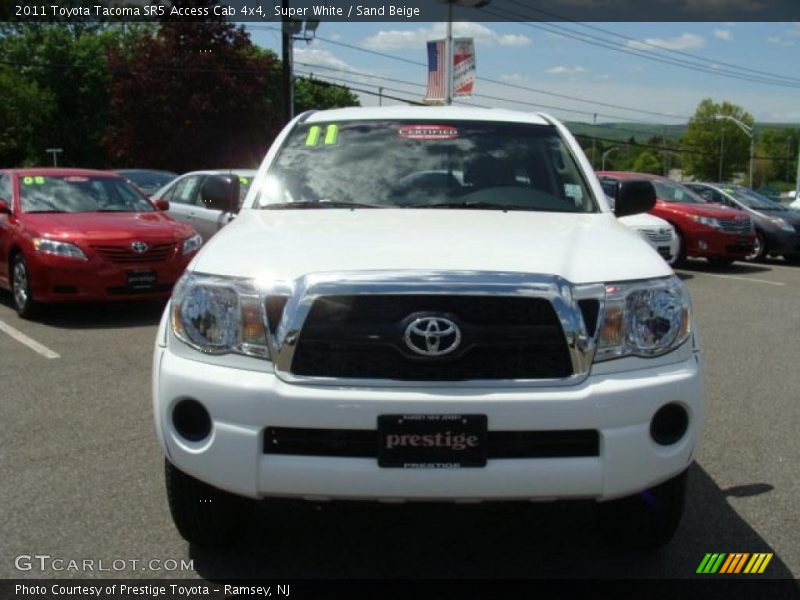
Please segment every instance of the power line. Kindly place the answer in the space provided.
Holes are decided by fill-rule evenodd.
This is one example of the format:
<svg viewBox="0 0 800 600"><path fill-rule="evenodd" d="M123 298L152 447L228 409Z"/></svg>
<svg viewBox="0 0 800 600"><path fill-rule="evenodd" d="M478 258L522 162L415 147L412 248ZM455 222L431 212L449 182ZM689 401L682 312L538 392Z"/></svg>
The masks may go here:
<svg viewBox="0 0 800 600"><path fill-rule="evenodd" d="M707 67L681 59L656 54L648 51L619 46L605 39L593 35L575 31L568 28L550 23L531 23L529 16L506 9L501 13L487 7L480 10L498 17L513 21L529 27L538 29L595 46L661 63L707 73L741 80L794 89L800 89L800 83L794 83L773 79L763 76L750 76L711 66Z"/></svg>
<svg viewBox="0 0 800 600"><path fill-rule="evenodd" d="M563 21L581 27L617 37L621 39L641 45L650 47L661 52L669 53L684 56L701 63L723 65L731 68L737 70L789 81L800 83L800 78L762 71L718 60L709 60L694 54L671 48L667 48L655 43L645 40L641 40L610 30L593 25L572 20L548 11L528 5L522 3L517 0L505 0L508 2L546 16L551 17L557 21Z"/></svg>

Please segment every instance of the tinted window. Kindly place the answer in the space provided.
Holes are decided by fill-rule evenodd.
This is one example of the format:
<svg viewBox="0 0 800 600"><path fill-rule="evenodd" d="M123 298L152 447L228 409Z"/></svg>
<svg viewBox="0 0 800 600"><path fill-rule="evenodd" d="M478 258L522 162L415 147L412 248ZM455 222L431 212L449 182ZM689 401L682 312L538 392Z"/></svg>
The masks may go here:
<svg viewBox="0 0 800 600"><path fill-rule="evenodd" d="M23 212L142 212L155 210L150 202L121 178L74 176L20 176L20 199Z"/></svg>
<svg viewBox="0 0 800 600"><path fill-rule="evenodd" d="M0 199L4 200L11 206L12 200L12 191L11 180L10 176L4 174L0 174Z"/></svg>
<svg viewBox="0 0 800 600"><path fill-rule="evenodd" d="M662 200L669 202L686 203L707 203L704 199L687 187L670 180L663 179L651 180L656 190L657 197Z"/></svg>
<svg viewBox="0 0 800 600"><path fill-rule="evenodd" d="M355 121L340 123L304 124L294 131L281 150L256 198L257 207L291 207L291 203L363 203L385 207L501 207L510 209L568 212L595 212L597 208L579 168L553 126L512 123L458 121Z"/></svg>

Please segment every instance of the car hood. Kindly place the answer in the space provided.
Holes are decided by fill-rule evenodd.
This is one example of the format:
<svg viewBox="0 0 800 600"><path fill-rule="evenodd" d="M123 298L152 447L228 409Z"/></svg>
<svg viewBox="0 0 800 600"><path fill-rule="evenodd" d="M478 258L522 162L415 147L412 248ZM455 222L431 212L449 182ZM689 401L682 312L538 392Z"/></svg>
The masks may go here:
<svg viewBox="0 0 800 600"><path fill-rule="evenodd" d="M163 240L181 239L191 236L194 230L191 226L177 222L160 212L85 213L52 213L26 214L25 219L27 226L41 235L78 241L83 240L104 240L108 241L144 238L150 240L165 239Z"/></svg>
<svg viewBox="0 0 800 600"><path fill-rule="evenodd" d="M677 212L688 215L695 215L721 219L742 219L748 216L744 211L733 209L725 206L712 204L698 204L684 203L666 202L659 200L657 208L669 211Z"/></svg>
<svg viewBox="0 0 800 600"><path fill-rule="evenodd" d="M480 210L394 209L361 209L261 210L247 209L208 243L188 268L199 272L275 281L291 281L310 273L349 271L412 270L520 272L558 275L574 283L580 283L642 279L669 275L673 272L638 234L619 224L611 213L575 214Z"/></svg>
<svg viewBox="0 0 800 600"><path fill-rule="evenodd" d="M669 223L663 219L647 213L638 213L640 214L631 215L619 218L618 221L628 227L636 229L647 229L656 230L666 228L668 229L672 227Z"/></svg>

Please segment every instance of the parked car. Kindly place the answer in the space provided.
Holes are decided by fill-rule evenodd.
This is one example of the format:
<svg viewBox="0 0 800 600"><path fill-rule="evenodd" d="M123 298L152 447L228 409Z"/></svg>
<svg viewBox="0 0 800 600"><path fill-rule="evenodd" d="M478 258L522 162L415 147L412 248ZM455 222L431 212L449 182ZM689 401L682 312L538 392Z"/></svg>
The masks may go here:
<svg viewBox="0 0 800 600"><path fill-rule="evenodd" d="M153 198L167 200L170 204L169 215L178 221L190 224L199 232L205 242L234 218L257 171L250 169L225 169L188 172L154 193ZM217 177L236 180L238 187L237 200L231 208L223 211L210 206L208 200L214 191L208 188L215 183Z"/></svg>
<svg viewBox="0 0 800 600"><path fill-rule="evenodd" d="M752 218L756 232L756 244L752 254L746 257L747 260L760 260L769 255L783 255L788 262L800 262L800 214L787 208L755 191L737 185L710 183L687 183L688 187L710 202L724 205L745 211Z"/></svg>
<svg viewBox="0 0 800 600"><path fill-rule="evenodd" d="M179 174L169 171L145 169L119 169L114 171L125 178L130 182L137 186L143 194L149 197L176 178Z"/></svg>
<svg viewBox="0 0 800 600"><path fill-rule="evenodd" d="M629 172L597 172L606 193L611 193L621 181L633 178L645 178L653 183L658 198L655 206L649 213L669 222L675 229L679 244L677 264L683 263L686 257L703 257L716 264L730 264L753 253L756 240L752 222L749 216L742 211L710 203L682 184L660 176Z"/></svg>
<svg viewBox="0 0 800 600"><path fill-rule="evenodd" d="M162 212L168 206L163 202L156 207L121 176L108 172L79 169L28 168L0 170L0 287L11 290L15 308L22 317L30 317L40 303L168 297L172 287L200 246L200 236L189 226L177 223Z"/></svg>
<svg viewBox="0 0 800 600"><path fill-rule="evenodd" d="M656 198L651 182L624 178L615 189L614 213L577 142L563 124L547 115L460 107L370 107L307 112L292 120L275 140L236 219L208 242L176 287L156 336L153 365L154 419L165 459L168 500L177 531L197 546L227 543L253 525L255 501L274 497L385 501L595 499L599 529L612 545L649 549L667 543L680 523L689 467L700 443L704 411L703 372L687 288L662 258L641 238L615 219L652 209ZM464 174L415 188L412 175L443 170Z"/></svg>
<svg viewBox="0 0 800 600"><path fill-rule="evenodd" d="M664 259L668 264L673 265L677 259L678 241L674 228L667 221L646 213L636 214L618 218L619 222L639 233ZM614 209L614 199L606 194L606 199L610 206Z"/></svg>

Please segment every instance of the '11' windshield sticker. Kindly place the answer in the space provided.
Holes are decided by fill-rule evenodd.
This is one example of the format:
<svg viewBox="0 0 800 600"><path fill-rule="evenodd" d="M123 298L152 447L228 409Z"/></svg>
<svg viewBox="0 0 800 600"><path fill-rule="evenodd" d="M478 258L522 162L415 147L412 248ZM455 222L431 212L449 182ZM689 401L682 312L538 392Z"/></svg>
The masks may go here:
<svg viewBox="0 0 800 600"><path fill-rule="evenodd" d="M314 124L309 130L305 142L305 146L312 147L317 145L321 137L322 127ZM337 143L338 139L338 126L334 124L330 124L325 128L324 145L333 145Z"/></svg>

